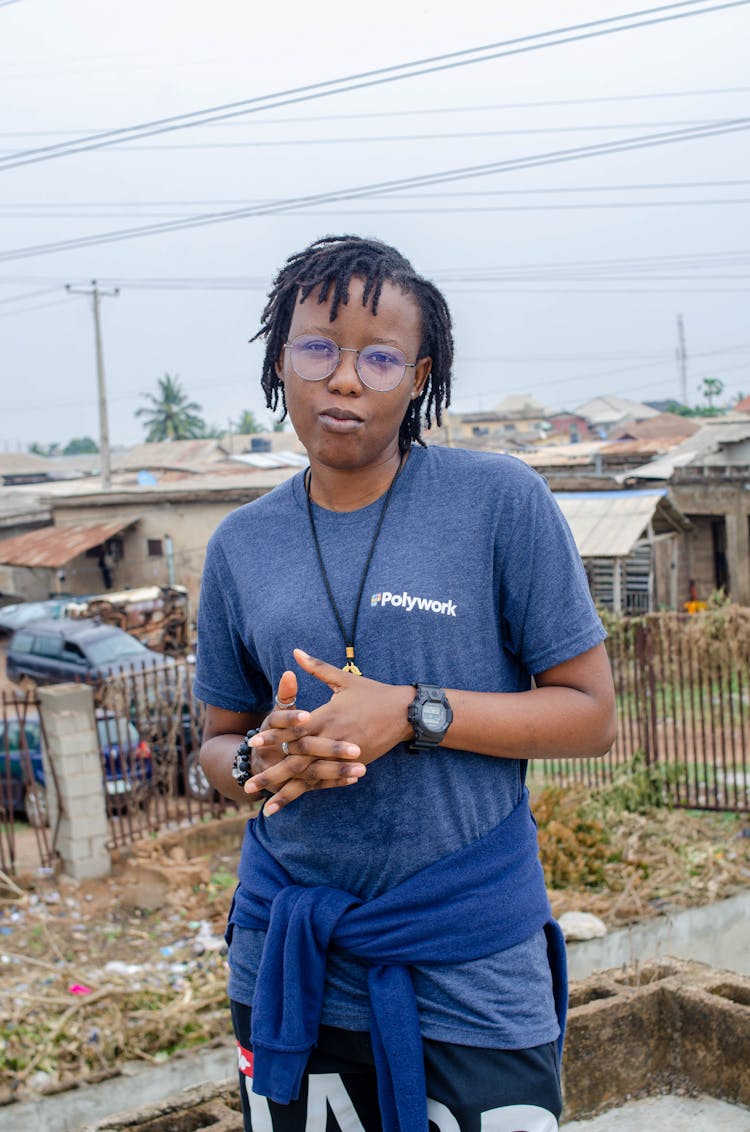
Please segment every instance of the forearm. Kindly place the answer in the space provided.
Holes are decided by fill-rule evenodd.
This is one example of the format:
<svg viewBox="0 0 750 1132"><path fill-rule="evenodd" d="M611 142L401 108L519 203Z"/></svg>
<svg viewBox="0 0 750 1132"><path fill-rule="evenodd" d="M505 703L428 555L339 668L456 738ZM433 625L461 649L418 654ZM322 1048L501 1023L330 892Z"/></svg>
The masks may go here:
<svg viewBox="0 0 750 1132"><path fill-rule="evenodd" d="M503 758L536 759L554 757L570 758L600 756L611 747L614 737L614 715L587 693L563 687L542 687L519 693L495 694L448 690L447 695L454 713L454 718L442 746Z"/></svg>
<svg viewBox="0 0 750 1132"><path fill-rule="evenodd" d="M261 715L254 713L238 713L224 712L208 704L200 756L201 766L212 786L223 795L240 804L258 801L258 794L248 794L237 783L232 774L235 754L248 729L260 726L263 720Z"/></svg>
<svg viewBox="0 0 750 1132"><path fill-rule="evenodd" d="M240 804L244 804L257 799L246 794L231 774L235 752L243 739L242 735L225 734L205 741L201 747L200 758L201 766L212 786L222 795Z"/></svg>

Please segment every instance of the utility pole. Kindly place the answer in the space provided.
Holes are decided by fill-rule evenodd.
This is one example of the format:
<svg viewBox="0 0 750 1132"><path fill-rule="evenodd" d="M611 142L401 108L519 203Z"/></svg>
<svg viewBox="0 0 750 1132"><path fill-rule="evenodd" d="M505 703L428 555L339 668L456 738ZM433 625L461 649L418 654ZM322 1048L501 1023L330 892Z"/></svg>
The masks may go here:
<svg viewBox="0 0 750 1132"><path fill-rule="evenodd" d="M687 357L685 341L684 324L682 313L677 315L677 330L678 342L676 353L680 383L680 395L682 404L687 406Z"/></svg>
<svg viewBox="0 0 750 1132"><path fill-rule="evenodd" d="M100 317L100 298L105 297L118 297L119 288L109 291L100 291L96 280L92 280L90 290L73 288L70 284L66 284L66 291L71 294L77 294L91 297L94 318L97 376L101 470L101 490L108 491L111 487L111 467L106 390Z"/></svg>

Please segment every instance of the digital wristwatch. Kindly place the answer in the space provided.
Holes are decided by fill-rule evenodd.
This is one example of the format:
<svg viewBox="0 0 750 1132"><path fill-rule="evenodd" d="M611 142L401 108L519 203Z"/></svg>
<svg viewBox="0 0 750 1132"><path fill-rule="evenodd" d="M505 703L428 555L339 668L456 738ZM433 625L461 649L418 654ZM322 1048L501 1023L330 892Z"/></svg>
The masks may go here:
<svg viewBox="0 0 750 1132"><path fill-rule="evenodd" d="M410 751L422 751L437 747L443 740L453 719L453 713L445 692L441 687L424 684L416 684L416 695L408 709L408 720L414 731L414 739L409 745Z"/></svg>

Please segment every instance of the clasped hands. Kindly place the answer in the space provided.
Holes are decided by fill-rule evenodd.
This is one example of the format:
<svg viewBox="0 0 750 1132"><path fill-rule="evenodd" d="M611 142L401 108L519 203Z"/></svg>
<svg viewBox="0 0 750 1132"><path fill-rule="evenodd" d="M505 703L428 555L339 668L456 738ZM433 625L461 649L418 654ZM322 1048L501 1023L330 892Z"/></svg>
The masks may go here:
<svg viewBox="0 0 750 1132"><path fill-rule="evenodd" d="M414 695L411 686L390 685L341 670L296 648L294 658L301 668L328 686L333 694L328 702L311 712L278 706L279 702L294 703L297 693L297 680L293 671L287 671L281 677L276 695L277 705L264 720L259 733L249 741L254 751L253 763L264 767L245 784L244 791L251 796L265 790L272 793L263 810L268 817L309 790L353 785L366 774L367 765L410 736L406 710Z"/></svg>

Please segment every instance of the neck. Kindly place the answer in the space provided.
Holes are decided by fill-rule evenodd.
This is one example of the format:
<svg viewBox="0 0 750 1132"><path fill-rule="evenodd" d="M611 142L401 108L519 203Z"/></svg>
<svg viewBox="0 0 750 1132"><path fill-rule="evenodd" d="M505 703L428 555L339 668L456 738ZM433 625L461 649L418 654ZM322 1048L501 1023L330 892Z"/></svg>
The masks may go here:
<svg viewBox="0 0 750 1132"><path fill-rule="evenodd" d="M310 498L319 505L333 511L353 511L365 507L385 494L407 455L396 450L376 466L363 469L337 469L311 461Z"/></svg>

